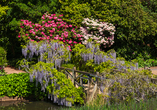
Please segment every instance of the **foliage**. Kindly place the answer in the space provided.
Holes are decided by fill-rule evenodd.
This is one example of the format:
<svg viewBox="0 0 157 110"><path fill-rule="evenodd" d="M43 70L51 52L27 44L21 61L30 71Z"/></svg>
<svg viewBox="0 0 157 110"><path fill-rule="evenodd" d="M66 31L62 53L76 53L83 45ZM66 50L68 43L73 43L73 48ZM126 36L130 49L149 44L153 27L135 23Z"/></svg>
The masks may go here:
<svg viewBox="0 0 157 110"><path fill-rule="evenodd" d="M29 70L29 66L31 66L31 63L34 64L40 61L48 63L54 63L55 65L55 67L56 69L58 65L60 67L63 61L67 61L66 62L70 59L70 54L69 49L66 44L64 47L63 42L60 41L60 42L56 40L56 41L54 40L49 42L49 43L43 40L43 41L38 42L38 43L34 41L32 41L28 42L26 46L24 44L22 50L22 54L23 54L25 58L25 59L19 60L21 61L17 61L21 64L21 66L25 68L25 71L28 71ZM37 56L36 60L32 61L34 56L35 55ZM30 62L27 62L28 59ZM25 60L26 58L27 58L27 60Z"/></svg>
<svg viewBox="0 0 157 110"><path fill-rule="evenodd" d="M146 12L142 7L140 0L134 0L130 1L122 0L123 1L115 0L104 0L106 1L94 0L90 1L86 0L72 1L68 0L64 1L60 0L61 5L62 3L61 12L65 15L66 15L64 19L68 22L68 21L73 24L78 25L76 26L80 27L84 25L80 22L83 21L83 18L91 18L98 19L102 22L109 22L116 26L115 40L115 44L111 47L104 50L105 51L110 50L108 49L114 48L116 51L118 56L122 56L123 57L127 60L136 58L139 53L143 53L143 51L142 50L150 52L150 53L155 55L156 49L154 46L154 42L156 39L157 28L156 15L153 15ZM151 44L151 50L147 48L147 44ZM137 54L133 56L132 53L135 51ZM83 12L80 12L85 9L87 10ZM86 6L86 8L81 7ZM143 45L144 42L146 45ZM72 19L71 21L68 19ZM140 46L136 45L139 44Z"/></svg>
<svg viewBox="0 0 157 110"><path fill-rule="evenodd" d="M48 11L48 12L53 13L57 13L58 8L59 10L60 5L58 0L46 0L48 1L38 0L39 1L31 0L26 1L24 0L4 0L0 2L2 6L7 6L10 8L7 12L6 10L6 15L1 22L0 31L1 29L0 36L1 36L0 43L1 46L5 47L5 50L6 48L8 54L6 58L10 60L10 63L12 59L15 58L15 59L22 58L21 49L20 44L23 43L18 41L18 38L15 37L18 36L21 19L27 19L33 22L38 22L43 14ZM14 64L15 67L16 63L16 61Z"/></svg>
<svg viewBox="0 0 157 110"><path fill-rule="evenodd" d="M44 93L43 95L43 93L39 91L40 87L39 85L36 89L35 87L35 83L31 83L28 81L30 81L29 74L27 73L20 73L18 74L14 73L12 74L11 74L3 76L0 77L0 95L1 97L6 96L12 97L16 96L21 97L27 97L31 95L35 96L34 98L38 99L38 100L46 94ZM33 81L35 82L35 80Z"/></svg>
<svg viewBox="0 0 157 110"><path fill-rule="evenodd" d="M99 72L102 77L101 82L100 89L104 96L103 96L106 103L117 103L121 101L127 102L134 98L138 101L141 100L146 100L157 95L154 93L157 91L157 87L155 83L151 82L151 79L152 75L151 71L147 70L138 71L138 63L135 63L139 60L132 60L131 62L125 61L125 59L121 57L116 57L118 58L114 59L115 56L111 56L114 55L109 52L114 52L114 50L111 50L107 53L103 52L98 49L92 48L97 46L94 46L89 43L87 43L86 48L84 45L80 44L75 45L73 52L76 53L72 57L73 60L74 58L74 62L75 67L79 68L79 70L84 70L88 72L89 72L94 69L94 72ZM121 70L125 70L129 73L123 73ZM113 71L115 70L119 70L121 71ZM80 62L78 63L75 64L75 62ZM112 55L106 54L108 53ZM149 55L145 57L149 57ZM92 51L91 53L89 52Z"/></svg>
<svg viewBox="0 0 157 110"><path fill-rule="evenodd" d="M1 67L0 68L0 76L2 76L6 75L6 74L5 70Z"/></svg>
<svg viewBox="0 0 157 110"><path fill-rule="evenodd" d="M40 23L35 23L35 24L30 21L26 20L21 20L22 22L20 26L21 27L20 30L18 37L20 40L21 41L27 42L29 38L32 41L38 41L43 40L43 39L48 41L53 40L59 40L64 42L64 44L69 44L69 47L72 48L72 46L73 46L78 43L81 43L82 39L82 35L78 34L77 35L78 31L71 25L69 25L61 19L63 15L53 14L44 13L44 15L40 18L43 19L38 22Z"/></svg>
<svg viewBox="0 0 157 110"><path fill-rule="evenodd" d="M53 99L52 95L55 96L57 96L57 98L61 98L61 100L64 100L72 102L72 103L77 102L81 103L82 105L84 102L85 101L81 98L84 97L84 93L82 92L82 88L75 88L70 79L67 79L64 73L60 72L59 72L56 70L58 66L60 67L62 63L63 60L67 61L71 58L66 56L70 55L69 54L69 49L66 47L64 47L63 42L59 42L53 41L49 42L41 41L38 43L36 43L32 41L31 41L25 46L23 46L23 48L22 52L25 57L25 59L21 60L20 63L21 67L23 67L29 74L30 72L30 82L32 82L34 77L35 77L36 81L36 85L37 87L39 81L41 86L41 91L45 92L45 89L47 89L48 93L48 97L49 99L51 95L51 100ZM27 61L28 60L32 60L34 54L37 56L39 56L37 63L36 62L32 65L29 64L31 63ZM28 56L28 59L26 61L26 59ZM29 53L29 55L26 54Z"/></svg>
<svg viewBox="0 0 157 110"><path fill-rule="evenodd" d="M6 12L5 11L9 9L8 6L1 6L0 4L0 20L1 20L3 15L6 15Z"/></svg>
<svg viewBox="0 0 157 110"><path fill-rule="evenodd" d="M135 99L136 101L145 100L155 97L157 97L156 96L155 92L157 91L157 87L156 84L151 82L151 72L147 70L142 70L144 71L137 71L126 73L125 74L120 72L112 74L104 73L104 78L106 78L109 80L104 80L103 83L104 84L102 88L105 87L107 87L107 92L105 88L103 91L103 93L106 101L109 101L109 103L113 103L114 102L118 103L118 102L123 100L124 102L128 102L132 99ZM153 87L153 91L152 89ZM109 85L106 85L107 84ZM105 96L106 95L108 96Z"/></svg>
<svg viewBox="0 0 157 110"><path fill-rule="evenodd" d="M96 97L96 100L94 104L87 105L79 107L81 106L76 106L72 108L67 108L69 109L65 108L62 108L62 110L90 110L88 109L93 110L118 110L116 109L123 110L149 110L147 109L155 110L157 107L156 102L157 104L157 98L152 98L146 101L142 101L138 102L137 101L133 99L128 103L124 103L116 104L117 103L109 104L102 104L102 102L100 102L102 98L99 98L99 95L97 99ZM101 103L98 103L99 102ZM101 104L103 105L100 105Z"/></svg>
<svg viewBox="0 0 157 110"><path fill-rule="evenodd" d="M103 71L106 70L110 71L110 69L120 69L118 70L128 69L135 70L135 68L134 67L136 62L125 62L125 59L121 57L117 57L116 59L116 55L114 50L111 50L107 52L100 51L99 44L93 45L89 42L86 44L86 48L84 45L80 44L75 45L72 51L74 53L71 59L73 64L75 65L76 69L78 69L84 71L91 72L89 71L99 72L101 75ZM137 66L136 64L136 70L138 67ZM127 65L129 66L126 66Z"/></svg>
<svg viewBox="0 0 157 110"><path fill-rule="evenodd" d="M146 0L140 0L142 5L143 5L145 10L148 12L153 12L151 13L156 12L157 14L157 1L155 0L150 0L144 1Z"/></svg>
<svg viewBox="0 0 157 110"><path fill-rule="evenodd" d="M48 82L47 83L47 79L44 78L43 82L41 83L39 79L39 81L42 86L41 90L44 91L45 91L43 87L47 87L46 88L48 92L48 96L49 95L53 94L52 95L57 95L57 98L66 98L66 100L72 102L72 103L77 102L81 103L82 104L84 103L83 98L82 100L81 95L84 95L83 91L82 93L82 88L78 87L80 88L75 88L70 79L67 79L65 74L61 72L59 72L54 68L55 69L51 69L52 67L51 63L38 62L37 64L36 64L31 67L30 68L30 73L32 73L32 71L40 71L40 72L44 71L43 75L47 73L48 72L49 72L50 77L49 78L48 74L45 76L48 78ZM43 84L48 84L47 86L43 86ZM37 75L34 76L37 77ZM51 97L52 100L52 96L51 95Z"/></svg>
<svg viewBox="0 0 157 110"><path fill-rule="evenodd" d="M6 60L7 52L3 49L5 48L0 47L0 66L7 66L7 58Z"/></svg>

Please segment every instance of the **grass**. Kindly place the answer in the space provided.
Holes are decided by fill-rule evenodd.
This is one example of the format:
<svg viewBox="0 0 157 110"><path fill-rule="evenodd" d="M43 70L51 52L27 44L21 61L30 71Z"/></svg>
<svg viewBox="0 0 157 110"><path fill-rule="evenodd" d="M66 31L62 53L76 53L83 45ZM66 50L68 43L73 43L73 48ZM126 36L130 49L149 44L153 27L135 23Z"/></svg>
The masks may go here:
<svg viewBox="0 0 157 110"><path fill-rule="evenodd" d="M134 100L130 101L127 105L126 103L114 104L108 105L108 104L101 106L103 105L94 105L96 106L91 105L87 106L89 105L79 106L81 107L75 106L71 108L65 109L62 108L61 110L157 110L157 98L153 98L146 101L143 101L137 102Z"/></svg>

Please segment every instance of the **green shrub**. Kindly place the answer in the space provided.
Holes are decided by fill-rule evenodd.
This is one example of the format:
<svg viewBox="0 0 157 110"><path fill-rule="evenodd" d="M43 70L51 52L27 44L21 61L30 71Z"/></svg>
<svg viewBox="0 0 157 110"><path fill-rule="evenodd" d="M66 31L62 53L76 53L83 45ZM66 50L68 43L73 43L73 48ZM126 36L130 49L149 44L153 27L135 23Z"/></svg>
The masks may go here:
<svg viewBox="0 0 157 110"><path fill-rule="evenodd" d="M18 73L20 74L12 73L14 74L9 74L4 76L0 76L0 97L6 96L10 97L19 96L17 97L22 97L35 96L33 97L37 100L44 99L46 97L47 99L47 90L44 94L44 92L41 92L41 87L39 84L36 88L35 78L32 84L30 81L30 77L28 73Z"/></svg>
<svg viewBox="0 0 157 110"><path fill-rule="evenodd" d="M7 53L1 46L0 48L0 66L6 66L7 64L7 58L6 60Z"/></svg>

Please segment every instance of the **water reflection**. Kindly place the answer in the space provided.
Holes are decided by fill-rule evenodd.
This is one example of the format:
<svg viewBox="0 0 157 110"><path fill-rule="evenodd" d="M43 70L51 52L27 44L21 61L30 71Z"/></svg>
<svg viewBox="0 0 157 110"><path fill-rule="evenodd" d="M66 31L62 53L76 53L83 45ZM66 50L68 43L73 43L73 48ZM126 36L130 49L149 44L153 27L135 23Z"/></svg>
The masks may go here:
<svg viewBox="0 0 157 110"><path fill-rule="evenodd" d="M6 103L13 103L11 102L0 102L0 110L60 110L62 108L68 108L64 106L60 106L51 102L45 101L36 101L34 102L20 102L17 104L14 103L9 105Z"/></svg>

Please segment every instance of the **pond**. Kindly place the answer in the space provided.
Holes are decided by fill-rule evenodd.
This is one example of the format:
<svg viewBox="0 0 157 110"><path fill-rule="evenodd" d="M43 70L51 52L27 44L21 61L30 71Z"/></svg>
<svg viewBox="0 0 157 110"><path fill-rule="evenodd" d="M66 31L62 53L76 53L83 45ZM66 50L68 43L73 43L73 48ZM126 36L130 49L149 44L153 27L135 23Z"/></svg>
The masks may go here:
<svg viewBox="0 0 157 110"><path fill-rule="evenodd" d="M11 101L9 102L0 102L0 110L60 110L62 108L69 108L64 106L60 106L57 104L55 104L50 101L38 101L24 102L19 102Z"/></svg>

